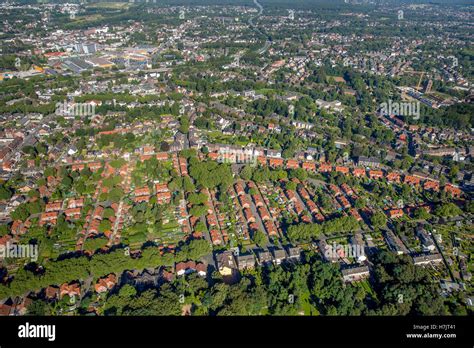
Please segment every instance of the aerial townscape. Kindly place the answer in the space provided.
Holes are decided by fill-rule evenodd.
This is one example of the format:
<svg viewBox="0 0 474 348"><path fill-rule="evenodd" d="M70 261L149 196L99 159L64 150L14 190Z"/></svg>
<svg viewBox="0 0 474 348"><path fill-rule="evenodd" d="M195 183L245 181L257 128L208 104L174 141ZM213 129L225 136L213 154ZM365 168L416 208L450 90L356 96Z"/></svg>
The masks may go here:
<svg viewBox="0 0 474 348"><path fill-rule="evenodd" d="M0 2L0 316L388 316L473 315L474 301L474 228L473 177L474 149L474 6L471 1L417 0L159 0L99 1L18 0Z"/></svg>

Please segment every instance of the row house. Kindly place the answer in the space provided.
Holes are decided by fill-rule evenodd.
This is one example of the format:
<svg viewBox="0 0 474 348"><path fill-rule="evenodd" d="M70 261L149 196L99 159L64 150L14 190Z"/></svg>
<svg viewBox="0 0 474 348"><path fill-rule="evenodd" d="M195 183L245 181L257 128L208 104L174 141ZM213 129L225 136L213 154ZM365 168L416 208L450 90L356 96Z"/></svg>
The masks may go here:
<svg viewBox="0 0 474 348"><path fill-rule="evenodd" d="M152 158L154 156L150 155L140 155L140 161L142 161L143 162L148 160Z"/></svg>
<svg viewBox="0 0 474 348"><path fill-rule="evenodd" d="M207 200L209 201L204 202L204 204L203 204L207 209L207 213L209 214L213 214L213 207L211 201Z"/></svg>
<svg viewBox="0 0 474 348"><path fill-rule="evenodd" d="M236 192L238 196L244 195L245 193L244 187L243 186L241 182L237 182L234 186Z"/></svg>
<svg viewBox="0 0 474 348"><path fill-rule="evenodd" d="M262 207L264 206L264 202L261 196L259 195L252 195L252 198L256 207L259 208L257 207Z"/></svg>
<svg viewBox="0 0 474 348"><path fill-rule="evenodd" d="M431 190L437 192L438 192L440 187L439 186L439 182L437 181L432 180L428 180L424 182L423 187L424 190Z"/></svg>
<svg viewBox="0 0 474 348"><path fill-rule="evenodd" d="M47 184L49 187L56 186L58 183L58 179L55 177L50 175L50 176L47 177Z"/></svg>
<svg viewBox="0 0 474 348"><path fill-rule="evenodd" d="M179 162L180 170L182 175L188 175L187 164L186 158L183 157L179 157Z"/></svg>
<svg viewBox="0 0 474 348"><path fill-rule="evenodd" d="M249 181L247 184L248 189L253 189L257 190L257 186L256 185L253 181Z"/></svg>
<svg viewBox="0 0 474 348"><path fill-rule="evenodd" d="M283 159L277 158L270 158L269 161L269 165L272 167L279 167L283 166L283 162L284 163Z"/></svg>
<svg viewBox="0 0 474 348"><path fill-rule="evenodd" d="M218 245L222 244L222 240L221 235L218 230L214 229L212 229L211 231L210 229L210 234L211 240L213 245Z"/></svg>
<svg viewBox="0 0 474 348"><path fill-rule="evenodd" d="M347 209L351 207L351 204L349 202L344 196L341 195L337 197L338 202L339 202L344 209Z"/></svg>
<svg viewBox="0 0 474 348"><path fill-rule="evenodd" d="M43 186L39 186L38 191L39 189L40 197L44 198L45 197L49 197L50 195L50 193L46 186L42 185Z"/></svg>
<svg viewBox="0 0 474 348"><path fill-rule="evenodd" d="M82 171L85 167L85 165L84 164L76 163L74 164L72 164L71 170L74 171Z"/></svg>
<svg viewBox="0 0 474 348"><path fill-rule="evenodd" d="M336 197L342 194L342 192L339 188L339 187L333 184L330 184L329 186L331 191L334 193L335 197Z"/></svg>
<svg viewBox="0 0 474 348"><path fill-rule="evenodd" d="M278 232L274 224L269 220L265 221L264 222L264 226L266 231L269 236L277 236L278 234Z"/></svg>
<svg viewBox="0 0 474 348"><path fill-rule="evenodd" d="M294 205L294 208L298 216L300 216L304 211L304 206L298 201L296 201Z"/></svg>
<svg viewBox="0 0 474 348"><path fill-rule="evenodd" d="M107 291L112 289L117 283L117 279L116 275L112 273L105 277L99 279L95 285L94 287L96 292L99 293L103 293Z"/></svg>
<svg viewBox="0 0 474 348"><path fill-rule="evenodd" d="M276 265L280 265L287 257L285 251L282 249L274 249L273 252L274 260L274 262Z"/></svg>
<svg viewBox="0 0 474 348"><path fill-rule="evenodd" d="M352 171L353 175L356 177L365 177L366 175L366 170L362 168L354 168Z"/></svg>
<svg viewBox="0 0 474 348"><path fill-rule="evenodd" d="M244 208L243 211L247 224L254 223L256 221L255 217L252 213L252 211L248 208Z"/></svg>
<svg viewBox="0 0 474 348"><path fill-rule="evenodd" d="M207 155L209 159L216 161L218 160L220 155L216 152L209 152L208 155Z"/></svg>
<svg viewBox="0 0 474 348"><path fill-rule="evenodd" d="M216 218L211 214L207 214L209 215L206 215L206 220L209 227L214 227L218 225Z"/></svg>
<svg viewBox="0 0 474 348"><path fill-rule="evenodd" d="M313 171L317 170L316 169L316 166L314 162L303 162L302 164L302 168L306 170Z"/></svg>
<svg viewBox="0 0 474 348"><path fill-rule="evenodd" d="M349 211L350 215L356 219L358 221L362 221L362 217L361 216L357 210L358 209L352 208Z"/></svg>
<svg viewBox="0 0 474 348"><path fill-rule="evenodd" d="M179 276L192 273L193 272L196 270L196 263L193 261L188 261L186 262L180 262L175 265L175 271L177 276Z"/></svg>
<svg viewBox="0 0 474 348"><path fill-rule="evenodd" d="M259 207L258 210L259 215L262 221L270 220L270 216L266 208L264 207Z"/></svg>
<svg viewBox="0 0 474 348"><path fill-rule="evenodd" d="M157 204L161 204L159 205L165 204L169 204L171 201L171 196L172 198L171 192L167 191L165 192L158 192L156 195L157 200Z"/></svg>
<svg viewBox="0 0 474 348"><path fill-rule="evenodd" d="M388 211L388 213L389 217L393 219L402 217L404 214L403 210L401 209L392 209Z"/></svg>
<svg viewBox="0 0 474 348"><path fill-rule="evenodd" d="M319 167L319 171L325 173L323 172L328 172L332 171L332 166L330 164L326 163L321 163Z"/></svg>
<svg viewBox="0 0 474 348"><path fill-rule="evenodd" d="M298 161L289 159L288 161L287 159L286 168L289 169L298 169L299 167L299 163Z"/></svg>
<svg viewBox="0 0 474 348"><path fill-rule="evenodd" d="M82 198L78 198L80 199L72 199L68 201L68 207L69 209L80 208L84 206L84 199Z"/></svg>
<svg viewBox="0 0 474 348"><path fill-rule="evenodd" d="M421 181L421 179L419 178L414 176L406 175L404 178L404 183L412 185L419 185Z"/></svg>
<svg viewBox="0 0 474 348"><path fill-rule="evenodd" d="M80 217L81 213L81 209L79 208L69 208L71 209L66 209L64 213L65 213L66 217L70 219L76 219Z"/></svg>
<svg viewBox="0 0 474 348"><path fill-rule="evenodd" d="M179 173L180 169L179 164L178 157L176 153L172 153L172 159L173 167L176 171L177 172Z"/></svg>
<svg viewBox="0 0 474 348"><path fill-rule="evenodd" d="M459 197L462 195L462 191L459 188L449 184L448 184L444 186L444 191L449 194L450 194L455 197Z"/></svg>
<svg viewBox="0 0 474 348"><path fill-rule="evenodd" d="M255 260L255 256L252 254L242 255L240 254L236 257L237 261L238 269L240 270L249 269L253 269L255 266L256 261Z"/></svg>
<svg viewBox="0 0 474 348"><path fill-rule="evenodd" d="M156 193L160 193L169 192L169 187L168 189L167 183L157 183L155 186Z"/></svg>
<svg viewBox="0 0 474 348"><path fill-rule="evenodd" d="M319 213L319 210L316 204L312 201L308 199L308 200L305 201L305 203L307 207L311 214L314 214L312 215Z"/></svg>
<svg viewBox="0 0 474 348"><path fill-rule="evenodd" d="M46 204L45 211L47 212L60 211L62 207L62 202L54 202Z"/></svg>
<svg viewBox="0 0 474 348"><path fill-rule="evenodd" d="M344 166L336 166L335 171L338 172L339 172L346 175L349 174L349 168Z"/></svg>
<svg viewBox="0 0 474 348"><path fill-rule="evenodd" d="M362 266L343 269L341 272L343 277L344 282L350 282L359 281L368 278L370 274L368 266Z"/></svg>
<svg viewBox="0 0 474 348"><path fill-rule="evenodd" d="M259 264L263 266L266 265L271 264L273 260L272 255L270 252L265 250L266 251L259 251L258 254L257 260Z"/></svg>
<svg viewBox="0 0 474 348"><path fill-rule="evenodd" d="M156 154L156 156L157 160L162 161L168 160L169 157L167 152L160 152Z"/></svg>
<svg viewBox="0 0 474 348"><path fill-rule="evenodd" d="M387 174L386 178L388 182L393 183L400 183L401 181L401 177L399 173L393 172L391 172Z"/></svg>
<svg viewBox="0 0 474 348"><path fill-rule="evenodd" d="M306 206L310 213L312 214L316 221L320 222L324 221L324 216L321 214L319 209L315 203L311 200L309 194L305 188L301 187L297 190L303 198ZM307 220L309 219L304 219Z"/></svg>
<svg viewBox="0 0 474 348"><path fill-rule="evenodd" d="M395 252L399 255L404 254L408 254L409 252L399 237L395 235L392 231L388 230L387 230L383 233L387 244L391 250Z"/></svg>
<svg viewBox="0 0 474 348"><path fill-rule="evenodd" d="M380 170L370 170L369 173L369 177L372 179L378 179L383 177L383 172Z"/></svg>
<svg viewBox="0 0 474 348"><path fill-rule="evenodd" d="M95 219L101 220L105 208L100 205L98 205L95 209L92 215L92 218Z"/></svg>
<svg viewBox="0 0 474 348"><path fill-rule="evenodd" d="M250 202L249 202L247 197L244 195L240 195L242 196L238 196L239 202L242 207L242 208L246 209L244 208L250 208Z"/></svg>
<svg viewBox="0 0 474 348"><path fill-rule="evenodd" d="M12 235L16 235L20 234L20 231L23 224L21 220L14 220L11 227L11 233Z"/></svg>
<svg viewBox="0 0 474 348"><path fill-rule="evenodd" d="M265 265L273 263L279 266L283 261L288 260L299 260L301 256L301 249L298 247L289 247L286 252L282 249L276 249L272 250L272 252L265 250L258 252L257 258L260 265Z"/></svg>
<svg viewBox="0 0 474 348"><path fill-rule="evenodd" d="M98 235L99 233L99 228L101 221L101 220L95 218L90 222L88 232L90 236L94 235Z"/></svg>
<svg viewBox="0 0 474 348"><path fill-rule="evenodd" d="M181 262L176 264L175 267L176 274L179 276L192 273L197 272L199 276L203 277L207 275L207 265L199 262L197 263L193 261L189 261L187 262Z"/></svg>
<svg viewBox="0 0 474 348"><path fill-rule="evenodd" d="M149 202L150 198L150 196L138 196L134 198L134 202L139 204L140 203L145 202Z"/></svg>
<svg viewBox="0 0 474 348"><path fill-rule="evenodd" d="M255 222L253 222L249 224L249 229L251 232L255 232L259 230L259 225Z"/></svg>
<svg viewBox="0 0 474 348"><path fill-rule="evenodd" d="M134 192L134 194L136 197L141 196L148 196L150 195L150 191L148 187L149 186L145 186L145 187L135 189Z"/></svg>
<svg viewBox="0 0 474 348"><path fill-rule="evenodd" d="M297 199L294 191L292 190L285 190L285 194L289 201L296 203L297 201Z"/></svg>
<svg viewBox="0 0 474 348"><path fill-rule="evenodd" d="M307 190L302 186L299 186L297 190L299 194L303 199L308 200L310 199L310 196Z"/></svg>
<svg viewBox="0 0 474 348"><path fill-rule="evenodd" d="M183 199L179 201L179 210L178 223L186 225L186 220L188 217L188 215L186 207L186 200ZM160 194L157 194L157 203L159 199L158 196ZM164 193L159 193L162 194L166 194ZM162 204L161 202L160 204Z"/></svg>
<svg viewBox="0 0 474 348"><path fill-rule="evenodd" d="M56 212L44 212L46 213L42 213L40 217L40 224L42 225L46 223L48 223L55 224L57 220L58 216L58 213Z"/></svg>
<svg viewBox="0 0 474 348"><path fill-rule="evenodd" d="M148 156L148 155L150 156L155 154L155 147L153 146L148 145L144 145L141 149L140 151L142 155Z"/></svg>
<svg viewBox="0 0 474 348"><path fill-rule="evenodd" d="M431 254L425 254L413 257L413 261L414 265L423 266L431 264L437 264L443 262L443 259L440 253L433 253Z"/></svg>
<svg viewBox="0 0 474 348"><path fill-rule="evenodd" d="M353 196L354 195L354 191L349 187L350 186L345 183L343 183L342 185L341 183L341 188L345 194L349 196Z"/></svg>
<svg viewBox="0 0 474 348"><path fill-rule="evenodd" d="M94 172L98 170L102 167L102 164L99 162L90 162L92 163L88 163L88 168L92 171Z"/></svg>

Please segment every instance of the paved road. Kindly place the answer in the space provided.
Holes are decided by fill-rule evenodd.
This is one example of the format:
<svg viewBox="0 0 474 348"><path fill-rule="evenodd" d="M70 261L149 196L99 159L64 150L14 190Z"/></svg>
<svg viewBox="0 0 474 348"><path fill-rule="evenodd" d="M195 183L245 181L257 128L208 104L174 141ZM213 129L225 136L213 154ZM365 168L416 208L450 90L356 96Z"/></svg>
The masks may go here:
<svg viewBox="0 0 474 348"><path fill-rule="evenodd" d="M115 237L118 231L118 227L120 223L120 220L122 215L123 201L123 197L122 197L119 203L118 209L117 210L117 214L115 222L114 221L113 231L109 239L109 241L113 244L111 245L115 244Z"/></svg>
<svg viewBox="0 0 474 348"><path fill-rule="evenodd" d="M256 51L260 55L266 52L271 45L271 41L269 40L269 36L256 27L254 23L253 22L254 18L260 17L263 12L263 7L257 0L253 0L254 3L259 9L257 16L253 17L250 18L248 22L249 24L259 35L267 37L267 39L263 47Z"/></svg>
<svg viewBox="0 0 474 348"><path fill-rule="evenodd" d="M454 275L445 255L435 236L433 235L431 235L433 241L435 245L437 250L441 256L446 267L450 276L452 282L454 282L458 283L458 282L454 276Z"/></svg>

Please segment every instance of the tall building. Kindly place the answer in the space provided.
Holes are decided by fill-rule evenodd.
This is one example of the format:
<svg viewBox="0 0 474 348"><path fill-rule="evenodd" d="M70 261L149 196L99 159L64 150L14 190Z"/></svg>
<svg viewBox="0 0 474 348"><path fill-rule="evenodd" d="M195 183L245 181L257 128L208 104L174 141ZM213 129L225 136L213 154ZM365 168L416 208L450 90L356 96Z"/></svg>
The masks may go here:
<svg viewBox="0 0 474 348"><path fill-rule="evenodd" d="M433 82L431 79L427 82L427 85L426 85L424 93L430 93L431 91L432 86Z"/></svg>
<svg viewBox="0 0 474 348"><path fill-rule="evenodd" d="M96 52L97 50L96 44L94 43L79 43L74 45L76 46L74 47L77 52L83 54L91 54Z"/></svg>

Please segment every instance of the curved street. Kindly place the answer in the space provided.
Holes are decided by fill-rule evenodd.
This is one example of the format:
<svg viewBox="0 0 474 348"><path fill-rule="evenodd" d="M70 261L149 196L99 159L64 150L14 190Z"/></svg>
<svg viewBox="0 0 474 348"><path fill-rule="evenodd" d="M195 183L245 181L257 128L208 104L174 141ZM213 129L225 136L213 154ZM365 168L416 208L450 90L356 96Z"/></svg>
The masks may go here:
<svg viewBox="0 0 474 348"><path fill-rule="evenodd" d="M257 53L261 55L262 54L266 52L271 45L271 41L269 38L269 36L256 27L253 22L253 19L259 17L263 12L263 7L257 0L253 0L254 4L258 7L259 11L256 17L251 17L248 22L251 27L260 35L264 36L267 38L265 43L264 46L257 50Z"/></svg>

